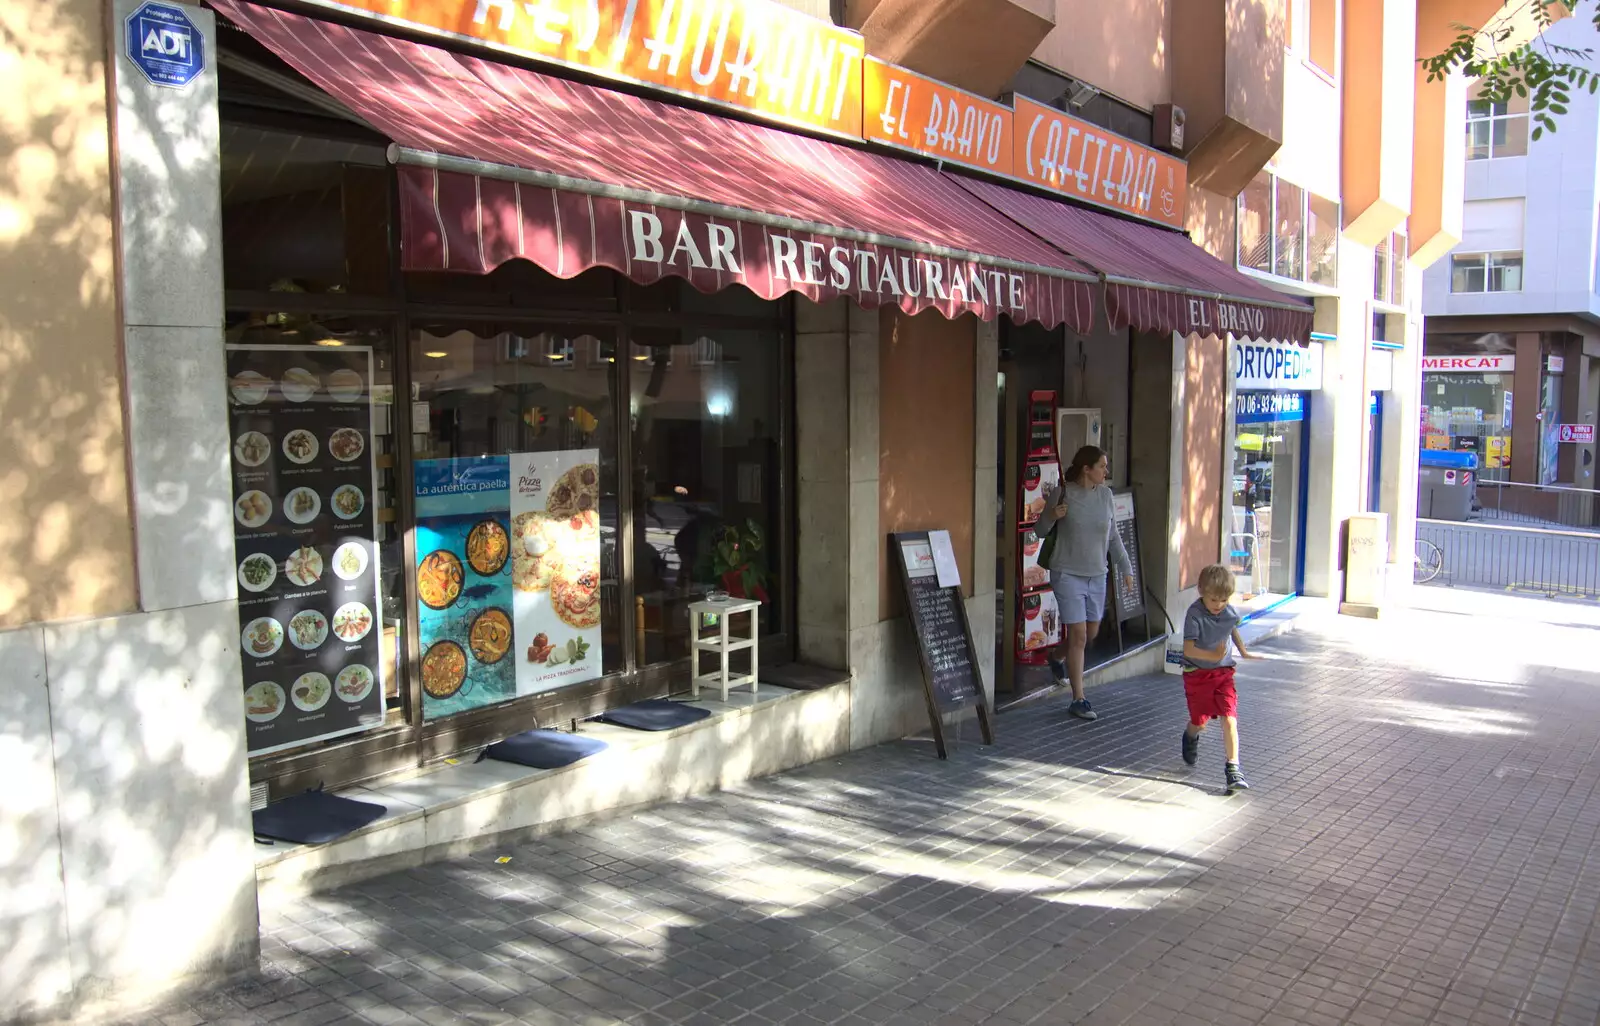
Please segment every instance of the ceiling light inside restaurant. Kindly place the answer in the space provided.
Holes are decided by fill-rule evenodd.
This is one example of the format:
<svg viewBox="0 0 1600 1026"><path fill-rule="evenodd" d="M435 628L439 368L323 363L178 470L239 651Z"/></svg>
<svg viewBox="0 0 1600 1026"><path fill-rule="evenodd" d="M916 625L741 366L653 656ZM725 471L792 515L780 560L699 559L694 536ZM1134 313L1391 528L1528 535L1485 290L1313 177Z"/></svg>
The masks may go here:
<svg viewBox="0 0 1600 1026"><path fill-rule="evenodd" d="M331 337L326 337L315 341L316 346L331 347L339 347L345 344L343 340Z"/></svg>
<svg viewBox="0 0 1600 1026"><path fill-rule="evenodd" d="M437 359L445 358L448 354L446 351L438 350L425 351L423 355L428 358Z"/></svg>

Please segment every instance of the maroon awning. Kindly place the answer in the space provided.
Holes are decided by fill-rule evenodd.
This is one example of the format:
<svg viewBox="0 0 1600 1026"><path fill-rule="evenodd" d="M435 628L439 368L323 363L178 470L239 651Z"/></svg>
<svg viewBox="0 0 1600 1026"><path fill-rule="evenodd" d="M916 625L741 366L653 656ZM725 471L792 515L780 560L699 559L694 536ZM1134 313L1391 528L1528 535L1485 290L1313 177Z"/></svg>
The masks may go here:
<svg viewBox="0 0 1600 1026"><path fill-rule="evenodd" d="M891 303L911 314L925 309L1068 326L1082 334L1092 329L1097 276L1087 267L988 206L933 168L407 41L231 0L211 0L216 8L395 142L390 154L400 166L403 261L406 269L483 272L520 257L564 278L604 265L645 283L678 275L705 292L739 283L770 300L793 290L819 302L847 295L869 308Z"/></svg>
<svg viewBox="0 0 1600 1026"><path fill-rule="evenodd" d="M1045 197L970 178L947 175L949 179L1058 247L1104 275L1108 321L1115 330L1130 326L1150 331L1243 336L1309 343L1313 317L1310 303L1278 292L1209 254L1180 233L1096 213Z"/></svg>

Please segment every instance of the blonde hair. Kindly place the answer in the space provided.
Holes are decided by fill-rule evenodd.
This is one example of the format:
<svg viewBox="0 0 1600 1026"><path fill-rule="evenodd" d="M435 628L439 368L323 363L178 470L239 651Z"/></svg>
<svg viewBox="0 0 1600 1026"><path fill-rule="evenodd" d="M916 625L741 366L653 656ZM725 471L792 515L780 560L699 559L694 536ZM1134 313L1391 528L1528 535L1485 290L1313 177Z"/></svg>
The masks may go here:
<svg viewBox="0 0 1600 1026"><path fill-rule="evenodd" d="M1232 571L1224 564L1212 564L1202 570L1199 577L1198 590L1202 597L1225 601L1231 598L1235 592L1235 581Z"/></svg>

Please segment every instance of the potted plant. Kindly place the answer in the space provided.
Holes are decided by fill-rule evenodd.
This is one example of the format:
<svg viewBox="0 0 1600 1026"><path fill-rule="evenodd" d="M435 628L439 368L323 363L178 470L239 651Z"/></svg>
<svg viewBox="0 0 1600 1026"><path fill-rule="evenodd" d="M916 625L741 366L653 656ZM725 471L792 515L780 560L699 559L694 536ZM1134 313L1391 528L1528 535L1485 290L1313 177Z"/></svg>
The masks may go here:
<svg viewBox="0 0 1600 1026"><path fill-rule="evenodd" d="M732 598L754 598L764 603L769 600L765 588L769 575L765 562L765 543L763 530L752 520L747 519L743 530L735 526L726 526L712 533L711 545L703 557L703 566L709 573L701 572L702 579L720 579L723 587Z"/></svg>

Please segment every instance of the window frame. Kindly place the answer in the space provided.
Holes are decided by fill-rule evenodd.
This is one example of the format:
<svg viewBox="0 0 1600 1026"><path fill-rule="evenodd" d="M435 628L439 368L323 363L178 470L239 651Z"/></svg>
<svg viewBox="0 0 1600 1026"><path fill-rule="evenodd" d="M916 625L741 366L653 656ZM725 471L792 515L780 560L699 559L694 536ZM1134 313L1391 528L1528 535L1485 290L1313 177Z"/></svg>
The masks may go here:
<svg viewBox="0 0 1600 1026"><path fill-rule="evenodd" d="M1455 295L1517 294L1523 292L1523 277L1525 270L1525 251L1496 250L1479 252L1451 253L1450 294ZM1509 259L1514 259L1517 272L1518 287L1514 289L1497 289L1489 287L1495 270L1503 272L1512 266ZM1480 289L1458 289L1455 284L1459 261L1463 270L1482 274L1484 287ZM1463 262L1468 259L1476 259L1476 266L1470 267ZM1501 258L1497 264L1496 258Z"/></svg>
<svg viewBox="0 0 1600 1026"><path fill-rule="evenodd" d="M1530 116L1528 111L1511 111L1508 100L1497 103L1468 97L1465 121L1466 143L1466 161L1473 162L1484 160L1509 159L1528 156L1531 145L1531 137L1526 127L1522 134L1522 152L1501 154L1495 152L1495 130L1497 123L1508 126L1508 140L1510 122L1519 120L1527 124ZM1481 125L1487 127L1486 151L1480 156L1473 155L1474 143L1472 137L1474 128ZM1487 113L1475 111L1475 106L1488 103L1489 109ZM1498 107L1505 107L1499 112ZM1509 142L1501 145L1509 146Z"/></svg>
<svg viewBox="0 0 1600 1026"><path fill-rule="evenodd" d="M1274 270L1263 270L1245 262L1243 221L1247 213L1245 199L1249 186L1236 196L1236 218L1234 266L1242 272L1272 283L1287 285L1314 295L1337 296L1342 232L1342 201L1314 193L1311 189L1283 178L1270 168L1265 168L1252 181L1252 186L1265 180L1268 205L1266 220L1269 242L1266 262ZM1299 192L1297 265L1302 277L1287 276L1275 272L1279 263L1278 203L1281 183ZM1312 200L1333 205L1333 259L1330 269L1332 284L1312 280Z"/></svg>

